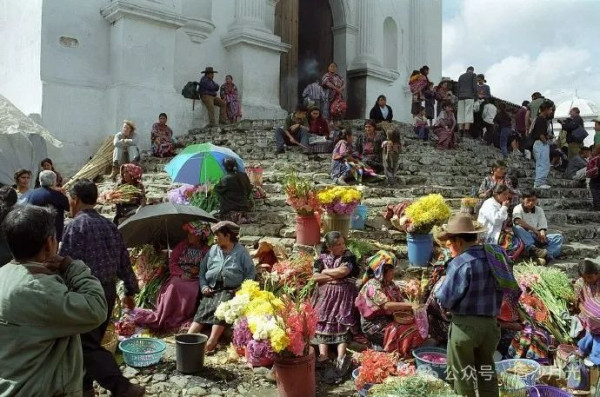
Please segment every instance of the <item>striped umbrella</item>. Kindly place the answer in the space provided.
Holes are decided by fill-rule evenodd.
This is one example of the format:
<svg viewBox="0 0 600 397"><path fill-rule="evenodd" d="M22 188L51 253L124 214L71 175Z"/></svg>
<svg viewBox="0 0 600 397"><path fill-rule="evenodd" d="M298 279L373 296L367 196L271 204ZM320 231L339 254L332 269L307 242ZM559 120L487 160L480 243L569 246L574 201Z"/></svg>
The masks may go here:
<svg viewBox="0 0 600 397"><path fill-rule="evenodd" d="M210 182L214 183L219 181L226 172L223 165L223 160L228 157L232 158L236 161L238 171L244 171L244 164L242 159L235 152L228 148L217 146L210 143L202 143L188 146L176 156L165 166L165 170L174 182L184 183L192 185L200 185Z"/></svg>

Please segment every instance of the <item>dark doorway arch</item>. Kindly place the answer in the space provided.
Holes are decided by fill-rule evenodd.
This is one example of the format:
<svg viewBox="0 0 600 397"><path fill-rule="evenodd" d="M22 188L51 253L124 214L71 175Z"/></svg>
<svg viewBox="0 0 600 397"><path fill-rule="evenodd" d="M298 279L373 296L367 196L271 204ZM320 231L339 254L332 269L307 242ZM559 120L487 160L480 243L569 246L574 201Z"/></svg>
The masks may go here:
<svg viewBox="0 0 600 397"><path fill-rule="evenodd" d="M281 56L280 93L280 103L283 108L290 111L296 106L306 85L319 78L324 74L329 63L333 61L334 46L332 10L328 0L288 0L278 2L275 11L275 34L279 35L283 41L291 45L290 50Z"/></svg>

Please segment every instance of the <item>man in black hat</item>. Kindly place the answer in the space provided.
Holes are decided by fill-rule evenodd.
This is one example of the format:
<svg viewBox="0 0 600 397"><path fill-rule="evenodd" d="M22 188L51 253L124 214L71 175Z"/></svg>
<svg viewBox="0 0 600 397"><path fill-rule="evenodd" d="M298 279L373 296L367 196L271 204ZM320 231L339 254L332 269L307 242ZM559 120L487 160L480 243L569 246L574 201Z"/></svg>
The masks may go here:
<svg viewBox="0 0 600 397"><path fill-rule="evenodd" d="M198 89L200 98L207 109L209 118L209 126L213 127L216 126L214 111L214 106L216 105L220 108L219 115L219 124L227 124L226 109L226 102L217 95L220 86L214 82L214 74L219 72L213 70L213 67L206 67L202 74L205 74L200 80Z"/></svg>

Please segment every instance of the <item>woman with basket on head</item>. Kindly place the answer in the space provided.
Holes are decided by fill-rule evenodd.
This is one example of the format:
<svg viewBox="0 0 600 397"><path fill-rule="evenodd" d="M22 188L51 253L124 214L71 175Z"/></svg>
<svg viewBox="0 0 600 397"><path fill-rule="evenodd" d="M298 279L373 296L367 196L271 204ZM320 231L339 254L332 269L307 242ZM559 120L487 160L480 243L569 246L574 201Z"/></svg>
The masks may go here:
<svg viewBox="0 0 600 397"><path fill-rule="evenodd" d="M413 313L416 304L403 301L401 290L394 282L396 259L393 253L386 251L380 251L368 259L368 265L356 303L361 316L361 329L367 339L373 344L389 352L397 351L402 357L408 357L413 349L420 346L424 341L419 332Z"/></svg>

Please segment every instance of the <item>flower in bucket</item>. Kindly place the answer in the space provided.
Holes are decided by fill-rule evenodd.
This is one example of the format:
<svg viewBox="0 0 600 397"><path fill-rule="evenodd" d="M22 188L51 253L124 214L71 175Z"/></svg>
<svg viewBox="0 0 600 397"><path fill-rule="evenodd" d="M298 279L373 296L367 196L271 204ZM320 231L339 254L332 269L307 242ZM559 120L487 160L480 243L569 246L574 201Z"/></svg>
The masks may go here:
<svg viewBox="0 0 600 397"><path fill-rule="evenodd" d="M319 192L317 195L319 202L325 211L329 213L337 214L350 215L359 204L362 197L362 194L357 188L349 187L336 186L327 188Z"/></svg>
<svg viewBox="0 0 600 397"><path fill-rule="evenodd" d="M311 340L315 334L317 318L314 310L308 301L301 299L295 299L291 294L279 298L269 291L261 290L257 282L249 280L244 282L234 298L219 305L215 313L216 317L234 325L233 333L234 337L234 345L238 346L250 339L254 341L261 341L268 343L268 347L274 354L299 357L307 355ZM256 348L267 348L264 344L257 344Z"/></svg>
<svg viewBox="0 0 600 397"><path fill-rule="evenodd" d="M319 202L318 202L312 181L308 178L301 177L294 171L290 171L285 174L283 184L283 189L286 195L286 203L294 209L299 216L311 216L320 210Z"/></svg>
<svg viewBox="0 0 600 397"><path fill-rule="evenodd" d="M431 194L420 198L407 207L405 215L407 219L405 223L407 233L418 234L429 234L434 226L440 226L447 221L451 214L451 209L446 203L442 195L438 194Z"/></svg>

